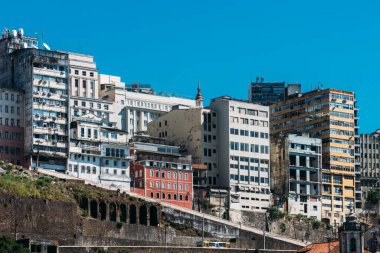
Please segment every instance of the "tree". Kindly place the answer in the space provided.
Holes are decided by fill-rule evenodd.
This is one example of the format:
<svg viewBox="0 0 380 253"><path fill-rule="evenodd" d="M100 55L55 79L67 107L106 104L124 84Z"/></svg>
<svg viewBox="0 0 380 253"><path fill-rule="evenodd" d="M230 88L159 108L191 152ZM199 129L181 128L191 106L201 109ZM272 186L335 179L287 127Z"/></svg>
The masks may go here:
<svg viewBox="0 0 380 253"><path fill-rule="evenodd" d="M376 191L370 190L372 191L368 192L367 201L373 204L377 204L380 198L379 195L380 194Z"/></svg>
<svg viewBox="0 0 380 253"><path fill-rule="evenodd" d="M30 250L20 245L10 237L1 237L0 240L0 253L30 253Z"/></svg>

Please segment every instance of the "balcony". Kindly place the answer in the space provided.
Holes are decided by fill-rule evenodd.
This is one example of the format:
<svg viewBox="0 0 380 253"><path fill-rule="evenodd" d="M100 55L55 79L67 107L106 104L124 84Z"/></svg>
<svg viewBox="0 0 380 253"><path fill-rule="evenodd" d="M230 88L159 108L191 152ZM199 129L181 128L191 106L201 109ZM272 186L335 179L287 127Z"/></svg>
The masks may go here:
<svg viewBox="0 0 380 253"><path fill-rule="evenodd" d="M33 73L36 74L42 75L55 77L66 78L67 76L65 71L54 70L48 69L38 68L34 67L33 69Z"/></svg>
<svg viewBox="0 0 380 253"><path fill-rule="evenodd" d="M191 164L192 164L191 159L190 159L183 157L176 158L172 157L161 156L149 155L137 155L137 161L156 161L172 163Z"/></svg>

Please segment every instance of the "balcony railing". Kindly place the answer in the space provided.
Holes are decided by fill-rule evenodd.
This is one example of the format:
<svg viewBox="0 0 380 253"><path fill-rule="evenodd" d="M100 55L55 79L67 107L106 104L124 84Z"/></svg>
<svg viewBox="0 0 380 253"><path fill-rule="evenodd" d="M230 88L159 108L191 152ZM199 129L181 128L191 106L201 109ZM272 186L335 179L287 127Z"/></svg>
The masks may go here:
<svg viewBox="0 0 380 253"><path fill-rule="evenodd" d="M173 163L190 164L192 163L191 159L186 158L182 157L178 158L168 157L163 156L145 155L137 155L137 161L156 161Z"/></svg>

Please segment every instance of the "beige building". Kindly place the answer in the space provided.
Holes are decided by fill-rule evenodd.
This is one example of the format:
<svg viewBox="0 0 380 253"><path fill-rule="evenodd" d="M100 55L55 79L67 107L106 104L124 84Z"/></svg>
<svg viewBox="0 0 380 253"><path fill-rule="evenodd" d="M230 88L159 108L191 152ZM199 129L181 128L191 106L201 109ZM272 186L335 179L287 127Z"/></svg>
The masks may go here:
<svg viewBox="0 0 380 253"><path fill-rule="evenodd" d="M217 122L216 113L211 111L210 109L198 108L185 109L180 107L174 109L148 124L148 133L154 137L164 138L174 145L179 146L188 154L192 156L193 160L193 163L203 164L207 165L207 185L214 186L222 186L220 181L218 179L218 171L217 164L218 160L217 151L217 131L216 126Z"/></svg>
<svg viewBox="0 0 380 253"><path fill-rule="evenodd" d="M345 217L349 212L349 207L353 204L357 208L361 208L360 185L360 179L357 184L356 174L360 174L360 169L357 165L358 160L355 157L360 148L359 143L356 139L358 133L357 122L358 121L356 103L354 93L332 89L328 89L322 90L318 89L307 93L297 94L287 98L282 102L275 104L271 106L271 134L288 133L309 133L310 137L322 139L322 219L326 219L333 223L343 223Z"/></svg>

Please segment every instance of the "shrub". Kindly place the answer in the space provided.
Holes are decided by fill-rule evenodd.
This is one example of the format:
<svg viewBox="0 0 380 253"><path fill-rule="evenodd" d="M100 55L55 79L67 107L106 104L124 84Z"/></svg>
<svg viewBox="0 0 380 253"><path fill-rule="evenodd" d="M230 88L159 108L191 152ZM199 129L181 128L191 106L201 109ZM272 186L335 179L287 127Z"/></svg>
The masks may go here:
<svg viewBox="0 0 380 253"><path fill-rule="evenodd" d="M270 211L269 219L270 218L272 220L281 219L279 218L284 218L286 215L286 213L279 210L272 210L274 211Z"/></svg>
<svg viewBox="0 0 380 253"><path fill-rule="evenodd" d="M322 225L323 227L324 223L318 220L313 220L312 223L312 228L315 229L319 229Z"/></svg>
<svg viewBox="0 0 380 253"><path fill-rule="evenodd" d="M298 214L294 217L296 217L296 219L300 220L304 220L308 217L307 216L302 214Z"/></svg>
<svg viewBox="0 0 380 253"><path fill-rule="evenodd" d="M367 201L373 204L377 204L380 198L379 193L376 191L371 190L371 191L368 192Z"/></svg>
<svg viewBox="0 0 380 253"><path fill-rule="evenodd" d="M1 237L0 240L0 252L3 253L30 253L30 250L16 243L12 238L8 237Z"/></svg>
<svg viewBox="0 0 380 253"><path fill-rule="evenodd" d="M88 211L84 209L81 209L81 216L84 217L88 217L89 215Z"/></svg>
<svg viewBox="0 0 380 253"><path fill-rule="evenodd" d="M37 179L36 182L37 186L44 187L48 186L52 183L52 179L45 177L41 177Z"/></svg>
<svg viewBox="0 0 380 253"><path fill-rule="evenodd" d="M124 223L125 222L117 222L117 228L120 229L121 229Z"/></svg>
<svg viewBox="0 0 380 253"><path fill-rule="evenodd" d="M130 253L131 251L127 249L121 249L116 252L118 253Z"/></svg>

